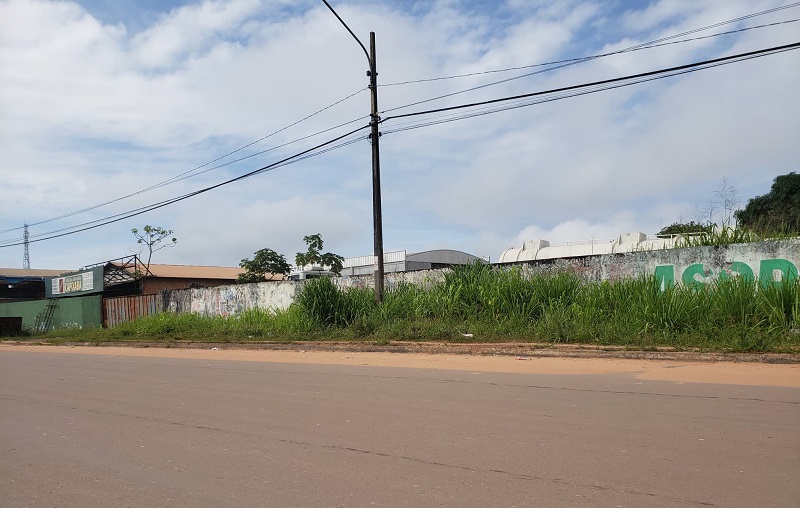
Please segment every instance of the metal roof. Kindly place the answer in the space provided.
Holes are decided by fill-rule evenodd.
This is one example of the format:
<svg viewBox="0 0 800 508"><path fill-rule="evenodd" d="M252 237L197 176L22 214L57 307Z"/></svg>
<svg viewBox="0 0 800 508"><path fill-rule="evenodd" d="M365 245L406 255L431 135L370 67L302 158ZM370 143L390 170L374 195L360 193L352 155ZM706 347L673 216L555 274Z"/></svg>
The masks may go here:
<svg viewBox="0 0 800 508"><path fill-rule="evenodd" d="M52 269L28 269L6 268L0 268L0 277L8 276L9 277L27 277L40 278L44 277L55 276L74 271L73 269L58 270Z"/></svg>
<svg viewBox="0 0 800 508"><path fill-rule="evenodd" d="M175 265L151 264L148 269L154 277L169 278L202 279L232 280L236 279L238 275L246 271L239 267L202 266L188 265ZM280 279L280 275L273 277Z"/></svg>
<svg viewBox="0 0 800 508"><path fill-rule="evenodd" d="M0 284L18 284L22 282L39 281L43 281L45 277L49 277L58 276L64 273L70 272L71 270L34 269L33 269L0 268Z"/></svg>

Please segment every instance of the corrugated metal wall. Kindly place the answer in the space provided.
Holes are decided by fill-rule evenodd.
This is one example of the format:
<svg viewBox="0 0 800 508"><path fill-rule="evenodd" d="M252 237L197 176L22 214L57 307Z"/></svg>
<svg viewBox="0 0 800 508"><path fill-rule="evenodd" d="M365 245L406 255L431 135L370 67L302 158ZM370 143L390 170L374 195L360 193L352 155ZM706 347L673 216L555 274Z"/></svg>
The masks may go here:
<svg viewBox="0 0 800 508"><path fill-rule="evenodd" d="M104 326L111 328L123 322L130 321L137 318L155 314L161 311L162 305L162 299L160 294L149 295L109 298L103 299L103 320Z"/></svg>

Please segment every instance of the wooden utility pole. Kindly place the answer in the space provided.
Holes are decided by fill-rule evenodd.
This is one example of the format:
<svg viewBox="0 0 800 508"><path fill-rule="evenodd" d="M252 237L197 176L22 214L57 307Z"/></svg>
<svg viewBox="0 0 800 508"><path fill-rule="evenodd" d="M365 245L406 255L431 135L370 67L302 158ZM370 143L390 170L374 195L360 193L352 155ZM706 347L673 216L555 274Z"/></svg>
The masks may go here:
<svg viewBox="0 0 800 508"><path fill-rule="evenodd" d="M380 174L379 128L380 118L378 114L377 87L377 74L375 40L375 33L370 31L370 49L368 53L366 48L333 8L326 0L322 0L324 3L362 48L368 60L369 66L367 73L370 80L371 102L370 126L371 130L370 138L372 147L373 206L374 240L374 255L376 259L374 275L374 286L375 298L378 303L383 303L384 283L384 264L381 203Z"/></svg>
<svg viewBox="0 0 800 508"><path fill-rule="evenodd" d="M376 261L374 276L374 286L375 298L378 303L383 303L384 283L384 267L381 196L380 179L380 158L379 143L380 135L379 128L380 118L378 114L378 99L376 55L375 42L375 33L370 31L370 52L369 59L370 69L368 73L370 79L371 103L371 132L370 137L372 148L373 209L374 237L374 254Z"/></svg>

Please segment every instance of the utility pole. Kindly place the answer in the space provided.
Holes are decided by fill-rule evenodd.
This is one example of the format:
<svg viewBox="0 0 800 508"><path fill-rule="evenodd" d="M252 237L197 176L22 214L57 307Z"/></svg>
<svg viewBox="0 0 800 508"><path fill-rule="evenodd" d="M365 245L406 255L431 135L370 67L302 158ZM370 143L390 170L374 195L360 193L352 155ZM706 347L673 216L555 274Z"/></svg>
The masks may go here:
<svg viewBox="0 0 800 508"><path fill-rule="evenodd" d="M371 98L371 133L370 137L372 146L373 207L374 239L374 254L376 258L376 269L374 275L375 300L379 303L383 303L384 283L384 265L382 223L382 214L380 180L380 164L379 141L380 136L379 127L380 118L378 114L376 53L375 44L375 33L370 31L370 55L369 59L370 67L369 71Z"/></svg>
<svg viewBox="0 0 800 508"><path fill-rule="evenodd" d="M368 53L363 44L326 0L321 0L349 32L362 48L368 59L369 67L367 74L370 80L369 86L371 93L371 107L370 122L371 130L370 139L372 147L373 208L374 240L374 256L376 260L374 275L374 286L375 298L378 303L383 303L384 283L384 262L380 178L379 126L380 118L378 114L377 89L377 74L375 40L375 33L370 31L370 49Z"/></svg>

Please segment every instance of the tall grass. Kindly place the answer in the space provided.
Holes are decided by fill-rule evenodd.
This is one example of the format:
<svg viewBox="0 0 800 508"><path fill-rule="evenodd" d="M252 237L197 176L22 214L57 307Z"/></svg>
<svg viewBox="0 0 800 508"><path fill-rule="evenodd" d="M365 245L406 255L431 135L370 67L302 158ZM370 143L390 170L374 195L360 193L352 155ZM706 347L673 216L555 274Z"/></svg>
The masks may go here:
<svg viewBox="0 0 800 508"><path fill-rule="evenodd" d="M748 228L736 228L728 226L724 226L720 228L715 228L708 232L704 231L697 234L682 236L675 244L674 248L679 248L709 246L727 246L732 244L749 243L762 241L767 239L772 240L783 240L797 237L797 234L787 227L761 231L757 232Z"/></svg>
<svg viewBox="0 0 800 508"><path fill-rule="evenodd" d="M527 275L517 268L505 270L477 264L448 270L442 281L421 287L403 283L387 290L383 305L375 304L372 289L340 288L329 278L309 280L296 296L294 304L286 311L251 310L231 317L207 318L192 314L160 314L130 322L109 330L95 331L97 340L132 339L252 341L285 341L303 339L426 340L449 341L534 341L627 346L633 348L675 347L741 351L800 351L800 281L790 280L764 287L752 279L736 277L694 287L670 286L662 289L655 277L588 283L575 274Z"/></svg>

